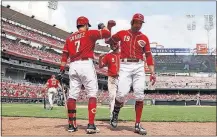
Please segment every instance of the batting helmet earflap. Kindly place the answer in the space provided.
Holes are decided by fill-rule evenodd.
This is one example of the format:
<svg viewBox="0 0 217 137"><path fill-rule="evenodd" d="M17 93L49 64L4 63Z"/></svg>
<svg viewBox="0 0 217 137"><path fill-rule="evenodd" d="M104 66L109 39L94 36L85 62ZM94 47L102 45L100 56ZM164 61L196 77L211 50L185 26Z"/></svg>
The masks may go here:
<svg viewBox="0 0 217 137"><path fill-rule="evenodd" d="M132 19L132 21L135 20L139 20L143 22L144 23L145 23L144 20L144 16L142 15L143 14L138 13L134 14L134 15Z"/></svg>
<svg viewBox="0 0 217 137"><path fill-rule="evenodd" d="M77 20L77 26L80 25L84 25L88 24L89 27L91 27L91 24L90 26L88 18L84 17L85 16L80 16Z"/></svg>

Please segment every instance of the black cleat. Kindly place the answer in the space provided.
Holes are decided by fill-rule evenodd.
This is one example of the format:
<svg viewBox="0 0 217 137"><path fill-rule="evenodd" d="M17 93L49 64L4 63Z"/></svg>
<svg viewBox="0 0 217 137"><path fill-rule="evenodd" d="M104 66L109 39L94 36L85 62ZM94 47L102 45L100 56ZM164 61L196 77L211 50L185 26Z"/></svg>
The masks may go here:
<svg viewBox="0 0 217 137"><path fill-rule="evenodd" d="M75 127L71 124L68 125L68 130L69 132L73 132L77 131L77 127Z"/></svg>
<svg viewBox="0 0 217 137"><path fill-rule="evenodd" d="M118 123L118 113L117 113L113 111L111 120L110 121L110 125L114 128L116 128Z"/></svg>
<svg viewBox="0 0 217 137"><path fill-rule="evenodd" d="M147 131L143 128L141 127L140 123L136 123L135 126L135 133L137 133L141 135L146 135L147 133Z"/></svg>
<svg viewBox="0 0 217 137"><path fill-rule="evenodd" d="M88 124L86 132L88 133L86 134L90 134L99 133L101 131L94 125L96 124Z"/></svg>

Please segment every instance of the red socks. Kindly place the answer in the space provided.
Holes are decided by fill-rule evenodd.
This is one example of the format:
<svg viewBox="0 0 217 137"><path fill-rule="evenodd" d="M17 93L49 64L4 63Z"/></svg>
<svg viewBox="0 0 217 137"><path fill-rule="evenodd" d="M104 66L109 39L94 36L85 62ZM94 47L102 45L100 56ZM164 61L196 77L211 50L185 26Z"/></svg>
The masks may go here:
<svg viewBox="0 0 217 137"><path fill-rule="evenodd" d="M74 99L69 98L67 102L68 112L68 119L69 117L68 123L73 125L74 127L78 126L76 124L76 100ZM90 98L89 99L88 107L89 119L89 124L94 124L94 122L96 111L96 102L97 104L96 98L92 97Z"/></svg>
<svg viewBox="0 0 217 137"><path fill-rule="evenodd" d="M94 124L94 122L96 111L96 104L97 102L95 97L90 97L89 100L88 106L89 120L89 124Z"/></svg>
<svg viewBox="0 0 217 137"><path fill-rule="evenodd" d="M136 123L140 123L142 113L143 107L143 101L136 101L135 107L136 115Z"/></svg>
<svg viewBox="0 0 217 137"><path fill-rule="evenodd" d="M69 98L67 101L68 115L68 123L73 125L74 127L78 126L76 124L76 100L75 99Z"/></svg>

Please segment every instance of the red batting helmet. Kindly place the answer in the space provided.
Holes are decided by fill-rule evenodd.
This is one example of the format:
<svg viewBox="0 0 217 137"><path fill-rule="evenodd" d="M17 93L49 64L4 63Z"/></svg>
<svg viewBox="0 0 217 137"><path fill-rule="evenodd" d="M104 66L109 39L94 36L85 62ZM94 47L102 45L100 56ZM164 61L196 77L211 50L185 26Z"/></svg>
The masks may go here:
<svg viewBox="0 0 217 137"><path fill-rule="evenodd" d="M134 15L132 19L132 21L135 20L139 20L143 22L144 23L145 23L144 20L144 16L142 15L143 14L138 13L134 14Z"/></svg>
<svg viewBox="0 0 217 137"><path fill-rule="evenodd" d="M78 18L77 21L77 26L80 25L84 25L88 24L89 27L91 27L91 24L90 26L89 22L88 18L87 18L83 16L82 16Z"/></svg>

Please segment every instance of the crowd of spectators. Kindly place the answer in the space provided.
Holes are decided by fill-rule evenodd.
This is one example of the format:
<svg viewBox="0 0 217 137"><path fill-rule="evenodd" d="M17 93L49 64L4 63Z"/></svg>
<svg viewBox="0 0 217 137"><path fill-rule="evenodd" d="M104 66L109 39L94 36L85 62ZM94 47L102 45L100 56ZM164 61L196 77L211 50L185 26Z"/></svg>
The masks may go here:
<svg viewBox="0 0 217 137"><path fill-rule="evenodd" d="M44 97L45 93L44 95L43 87L42 85L23 82L24 83L18 83L11 81L3 82L2 80L1 85L1 96L13 97L17 97L32 98L40 98Z"/></svg>
<svg viewBox="0 0 217 137"><path fill-rule="evenodd" d="M8 81L2 81L1 84L1 96L14 97L34 98L43 98L44 96L48 97L47 96L44 91L43 86L42 84L36 84L23 81L24 82L10 81L6 80ZM145 99L158 99L175 100L173 99L182 100L195 100L196 98L196 94L180 94L176 93L172 94L162 93L149 93L145 95ZM109 100L109 95L108 91L103 90L99 90L97 97L99 103L104 102L108 102ZM77 100L79 102L88 102L88 98L87 93L85 90L86 89L81 89L81 91ZM201 94L200 97L203 100L214 100L216 99L216 95L214 94ZM126 96L126 100L132 99L135 97L134 96L133 92L131 92Z"/></svg>
<svg viewBox="0 0 217 137"><path fill-rule="evenodd" d="M198 72L215 72L215 57L213 56L207 56L197 55L195 56L191 55L187 56L181 55L174 56L170 55L157 55L159 56L155 56L156 72L191 72L189 71ZM30 46L30 45L3 37L2 38L2 49L17 54L29 57L30 58L32 57L43 60L48 61L55 64L59 64L61 59L61 55L38 49L38 48ZM94 62L97 66L98 60L99 54L97 53L96 52ZM102 73L106 73L103 69ZM100 70L99 69L97 68L99 72Z"/></svg>
<svg viewBox="0 0 217 137"><path fill-rule="evenodd" d="M212 62L215 62L215 58L214 54L213 56L209 55L211 56L207 55L155 55L154 58L155 58L155 62L159 64L162 63L184 63L197 64L201 64L203 61L208 60Z"/></svg>
<svg viewBox="0 0 217 137"><path fill-rule="evenodd" d="M155 87L156 88L163 88L172 89L170 88L177 89L210 89L215 89L216 87L216 78L214 77L199 77L181 76L159 76L157 77L157 81Z"/></svg>
<svg viewBox="0 0 217 137"><path fill-rule="evenodd" d="M190 71L215 72L216 70L215 63L216 61L214 56L208 55L210 56L198 55L154 55L156 67L156 71ZM37 40L39 42L45 42L45 43L61 47L62 48L64 44L64 42L53 38L42 34L36 31L31 30L23 27L19 25L13 24L8 21L2 20L2 29L3 29L22 36L26 38ZM9 50L13 50L15 52L19 52L20 54L24 54L30 56L34 56L42 59L46 59L55 62L59 63L61 58L60 55L58 55L48 52L39 50L36 48L29 47L22 43L9 42L3 41L3 46ZM96 44L96 51L104 51L108 52L109 48L105 46L98 46L98 44ZM98 54L96 54L95 62L97 62L98 56ZM14 49L12 48L15 47Z"/></svg>
<svg viewBox="0 0 217 137"><path fill-rule="evenodd" d="M14 41L16 40L11 40L7 38L3 37L2 38L2 50L10 51L12 53L21 54L19 55L24 55L26 57L33 57L39 59L45 60L53 63L57 63L59 64L61 59L61 55L41 50L35 47L30 46L24 43L18 42ZM100 74L107 74L107 70L105 68L100 70L96 62L95 64L95 66L97 70ZM69 60L68 58L68 62L69 64ZM93 61L95 62L97 61Z"/></svg>
<svg viewBox="0 0 217 137"><path fill-rule="evenodd" d="M176 71L187 72L191 71L200 72L215 72L216 68L215 69L215 64L216 60L214 55L155 55L154 58L156 66L156 70L159 71Z"/></svg>
<svg viewBox="0 0 217 137"><path fill-rule="evenodd" d="M147 94L145 95L145 99L159 99L174 100L195 100L197 99L196 94L164 94L154 93L150 93L152 94ZM201 96L200 94L200 99L203 100L216 100L216 95L214 94L202 94Z"/></svg>
<svg viewBox="0 0 217 137"><path fill-rule="evenodd" d="M180 94L176 93L172 94L160 93L147 93L149 94L145 94L145 99L156 99L173 100L196 100L196 94ZM110 101L109 100L109 93L106 91L102 92L99 92L98 99L99 102L105 101L106 102ZM201 100L216 100L216 95L214 94L201 94L200 96ZM134 99L134 95L132 91L131 93L130 93L125 97L126 101L130 99Z"/></svg>
<svg viewBox="0 0 217 137"><path fill-rule="evenodd" d="M61 58L61 56L57 54L52 53L45 51L43 51L35 47L30 46L24 43L18 42L17 42L14 40L12 40L2 37L2 49L6 49L4 50L19 54L24 55L31 57L34 57L38 59L45 59L55 63L59 63Z"/></svg>
<svg viewBox="0 0 217 137"><path fill-rule="evenodd" d="M35 40L36 41L41 42L55 46L62 48L64 44L64 42L58 40L48 36L41 34L38 32L31 30L25 28L18 25L13 24L5 21L3 19L2 22L2 30L6 30L16 34L22 36L31 40Z"/></svg>

